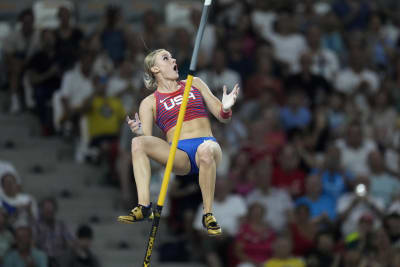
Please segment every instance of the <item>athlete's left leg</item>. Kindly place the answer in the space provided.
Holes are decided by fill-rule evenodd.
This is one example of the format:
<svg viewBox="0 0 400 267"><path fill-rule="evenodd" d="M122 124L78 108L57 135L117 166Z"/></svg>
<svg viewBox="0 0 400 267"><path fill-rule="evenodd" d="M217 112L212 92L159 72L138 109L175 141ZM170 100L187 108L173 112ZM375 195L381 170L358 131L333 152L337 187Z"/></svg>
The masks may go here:
<svg viewBox="0 0 400 267"><path fill-rule="evenodd" d="M199 168L199 182L203 200L203 223L207 229L208 233L211 235L217 235L221 233L221 230L214 217L212 214L212 208L214 197L216 177L216 169L222 157L222 152L219 143L209 140L202 143L198 148L196 154L196 163Z"/></svg>

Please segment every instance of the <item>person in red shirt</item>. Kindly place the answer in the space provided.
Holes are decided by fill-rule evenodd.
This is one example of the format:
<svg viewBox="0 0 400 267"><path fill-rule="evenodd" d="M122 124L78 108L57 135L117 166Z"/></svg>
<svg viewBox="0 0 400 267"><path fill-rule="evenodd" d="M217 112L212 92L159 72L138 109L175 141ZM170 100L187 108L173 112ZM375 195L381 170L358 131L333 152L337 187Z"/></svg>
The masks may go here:
<svg viewBox="0 0 400 267"><path fill-rule="evenodd" d="M304 187L305 173L300 167L300 159L293 145L288 144L283 147L277 159L277 163L274 167L272 177L272 185L278 188L286 189L290 193L292 197L296 197L301 196L304 192Z"/></svg>
<svg viewBox="0 0 400 267"><path fill-rule="evenodd" d="M264 206L256 202L249 207L248 214L244 222L241 226L238 234L236 237L234 245L234 251L239 263L251 263L257 266L269 259L272 255L272 245L276 238L276 234L263 220L265 211Z"/></svg>

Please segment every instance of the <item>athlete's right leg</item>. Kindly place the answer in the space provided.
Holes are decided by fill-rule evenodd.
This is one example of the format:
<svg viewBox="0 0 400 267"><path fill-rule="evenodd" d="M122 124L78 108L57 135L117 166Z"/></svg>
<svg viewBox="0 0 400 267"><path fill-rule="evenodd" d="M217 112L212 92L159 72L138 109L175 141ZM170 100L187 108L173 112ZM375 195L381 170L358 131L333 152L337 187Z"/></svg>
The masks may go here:
<svg viewBox="0 0 400 267"><path fill-rule="evenodd" d="M169 156L170 146L167 142L159 138L152 136L140 136L132 139L132 156L133 168L138 194L138 203L142 205L149 205L150 201L150 196L149 187L151 174L150 163L150 158L165 166ZM178 149L177 149L175 157L173 171L178 174L181 175L187 174L190 170L190 162L186 153Z"/></svg>
<svg viewBox="0 0 400 267"><path fill-rule="evenodd" d="M138 198L138 203L139 205L132 210L129 216L120 216L119 221L128 223L141 220L148 216L149 209L147 208L150 203L150 188L149 190L151 173L150 162L150 158L161 164L166 165L169 156L170 146L167 142L159 138L152 136L140 136L132 139L132 158L133 168L137 190ZM189 173L191 167L189 159L186 153L177 149L174 162L173 172L179 175L184 175Z"/></svg>

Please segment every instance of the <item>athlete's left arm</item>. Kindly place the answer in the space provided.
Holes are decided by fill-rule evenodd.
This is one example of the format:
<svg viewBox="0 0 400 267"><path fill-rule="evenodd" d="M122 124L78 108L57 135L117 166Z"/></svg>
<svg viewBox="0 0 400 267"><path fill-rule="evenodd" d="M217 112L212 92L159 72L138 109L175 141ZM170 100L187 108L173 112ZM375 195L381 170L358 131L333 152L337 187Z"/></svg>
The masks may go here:
<svg viewBox="0 0 400 267"><path fill-rule="evenodd" d="M225 123L230 122L231 116L222 116L223 114L227 114L231 112L231 108L235 103L240 89L238 85L236 84L233 90L228 94L227 93L226 85L224 89L222 102L213 94L205 82L198 77L194 77L192 84L193 86L199 89L209 111L221 122Z"/></svg>

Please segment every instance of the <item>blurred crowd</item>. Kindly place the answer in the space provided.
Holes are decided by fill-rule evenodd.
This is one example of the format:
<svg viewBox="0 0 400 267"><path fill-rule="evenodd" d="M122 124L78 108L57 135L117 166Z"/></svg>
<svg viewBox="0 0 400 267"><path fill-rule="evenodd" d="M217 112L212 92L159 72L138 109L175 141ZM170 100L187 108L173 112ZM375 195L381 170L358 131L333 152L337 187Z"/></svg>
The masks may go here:
<svg viewBox="0 0 400 267"><path fill-rule="evenodd" d="M400 267L400 2L395 0L334 0L330 1L302 0L216 0L200 48L197 76L206 82L215 95L221 97L223 84L230 89L238 82L241 86L241 94L230 125L222 125L212 118L213 131L223 150L223 160L217 171L214 213L223 229L223 236L215 239L208 238L201 231L201 196L196 177L174 177L169 190L168 230L180 237L179 242L164 243L160 248L160 261L204 261L208 266L273 267L329 266L336 267ZM176 58L182 80L187 76L195 36L201 15L201 8L191 8L187 17L177 25L164 19L173 16L174 9L147 10L136 25L126 23L121 8L112 4L104 10L104 17L94 30L86 31L68 7L58 9L59 27L34 29L34 13L29 9L22 11L18 19L20 27L5 39L2 53L7 75L6 88L10 98L9 111L14 114L31 111L36 114L44 136L57 135L76 143L76 160L106 165L108 182L120 185L123 203L130 208L136 200L131 170L130 149L131 133L125 122L126 116L137 112L140 101L153 92L143 89L143 57L153 49L166 48ZM7 234L7 238L18 240L32 236L29 230L17 230L14 235ZM38 212L31 206L28 218ZM2 178L2 188L6 187L7 176ZM66 241L72 240L71 235L64 233ZM87 228L83 234L92 237Z"/></svg>
<svg viewBox="0 0 400 267"><path fill-rule="evenodd" d="M58 218L58 201L52 197L45 197L38 202L35 197L28 193L23 188L23 184L20 176L15 167L9 162L0 160L0 198L1 202L0 213L0 266L5 267L81 267L86 266L99 267L100 263L97 257L92 253L91 246L91 242L93 238L93 229L88 225L79 225L75 233L72 232L68 223Z"/></svg>

